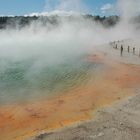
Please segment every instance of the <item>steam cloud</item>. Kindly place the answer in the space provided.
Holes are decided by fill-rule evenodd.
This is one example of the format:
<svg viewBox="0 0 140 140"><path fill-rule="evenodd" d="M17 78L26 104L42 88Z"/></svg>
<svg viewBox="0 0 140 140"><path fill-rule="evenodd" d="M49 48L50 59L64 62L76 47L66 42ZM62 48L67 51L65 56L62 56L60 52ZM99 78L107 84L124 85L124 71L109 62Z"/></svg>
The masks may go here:
<svg viewBox="0 0 140 140"><path fill-rule="evenodd" d="M62 20L60 26L50 31L48 27L44 27L39 24L35 25L34 23L28 27L21 30L13 30L9 29L0 32L1 41L0 44L0 57L6 57L17 58L17 59L34 56L38 56L44 59L43 57L47 57L47 61L51 60L55 62L59 60L58 57L64 59L60 56L71 54L75 55L74 54L88 50L88 46L93 46L106 43L112 40L127 38L131 38L138 35L135 34L135 28L132 24L130 25L128 21L135 15L140 13L140 0L118 0L118 10L122 18L119 24L113 28L109 29L105 29L103 26L91 23L91 21L86 21L78 15L77 21L70 21L70 22ZM58 4L53 6L51 4L52 9L50 8L51 0L47 0L46 3L45 9L52 12L45 12L35 15L43 15L43 13L50 14L52 13L57 14L62 14L65 10L65 15L69 12L74 14L76 12L83 12L85 8L83 1L79 0L60 0Z"/></svg>
<svg viewBox="0 0 140 140"><path fill-rule="evenodd" d="M39 21L19 30L17 29L12 29L8 28L0 31L0 36L1 40L0 45L0 69L1 67L0 75L0 79L4 78L0 82L0 88L5 88L8 86L6 82L10 80L1 76L7 73L7 69L14 69L13 73L19 68L12 68L16 65L22 65L21 62L26 61L30 63L25 67L29 67L24 71L20 73L24 73L21 78L35 81L35 77L39 73L41 73L44 68L70 62L72 58L73 59L78 57L89 53L91 48L94 50L98 49L99 45L107 43L114 40L133 38L139 37L139 31L136 32L136 25L129 22L132 17L140 13L140 0L119 0L117 5L119 9L121 17L121 21L115 26L110 28L106 28L101 25L89 20L85 20L82 16L78 15L73 15L76 19L70 21L60 17L59 25L55 28L51 25L43 26ZM58 6L54 6L53 10L64 11L72 11L76 12L81 11L83 12L84 7L80 0L74 1L76 0L61 0ZM5 96L5 90L2 95ZM5 81L5 85L3 85L3 81ZM52 10L47 7L46 9ZM101 49L106 49L105 47ZM24 86L23 81L22 85ZM14 80L18 81L17 79Z"/></svg>
<svg viewBox="0 0 140 140"><path fill-rule="evenodd" d="M53 0L46 0L46 4L45 9L47 11L56 11L54 10L59 11L65 11L70 12L68 11L82 12L86 12L87 10L87 9L83 1L84 0L59 0L57 4L56 5L51 1Z"/></svg>
<svg viewBox="0 0 140 140"><path fill-rule="evenodd" d="M137 15L137 17L140 13L140 0L118 0L118 10L120 13L123 19L128 20L132 18L132 17Z"/></svg>

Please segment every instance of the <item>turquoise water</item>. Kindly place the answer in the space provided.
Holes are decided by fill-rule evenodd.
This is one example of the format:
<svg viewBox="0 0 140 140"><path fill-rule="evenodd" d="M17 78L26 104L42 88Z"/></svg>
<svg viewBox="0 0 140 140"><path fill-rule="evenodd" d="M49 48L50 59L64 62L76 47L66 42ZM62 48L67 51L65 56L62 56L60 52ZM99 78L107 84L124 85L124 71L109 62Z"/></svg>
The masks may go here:
<svg viewBox="0 0 140 140"><path fill-rule="evenodd" d="M19 61L14 61L7 59L1 59L0 62L0 104L5 104L14 102L18 102L32 100L36 99L40 97L44 97L59 92L72 89L80 84L86 83L87 81L90 77L90 71L97 66L95 64L85 61L85 56L81 57L75 58L63 61L62 63L56 64L51 65L44 62L43 66L34 67L35 64L37 60L35 59L31 59Z"/></svg>

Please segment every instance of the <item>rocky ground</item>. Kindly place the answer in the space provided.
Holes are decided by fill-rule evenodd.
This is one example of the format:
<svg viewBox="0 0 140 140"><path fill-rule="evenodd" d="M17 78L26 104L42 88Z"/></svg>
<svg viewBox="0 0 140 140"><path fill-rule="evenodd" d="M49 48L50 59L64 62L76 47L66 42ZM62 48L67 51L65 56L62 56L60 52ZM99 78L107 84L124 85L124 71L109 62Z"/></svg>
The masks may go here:
<svg viewBox="0 0 140 140"><path fill-rule="evenodd" d="M137 90L137 95L128 98L122 101L116 103L111 107L98 110L97 116L95 120L92 120L88 122L80 124L74 127L68 128L65 129L57 132L54 132L42 134L36 137L34 140L140 140L140 90Z"/></svg>

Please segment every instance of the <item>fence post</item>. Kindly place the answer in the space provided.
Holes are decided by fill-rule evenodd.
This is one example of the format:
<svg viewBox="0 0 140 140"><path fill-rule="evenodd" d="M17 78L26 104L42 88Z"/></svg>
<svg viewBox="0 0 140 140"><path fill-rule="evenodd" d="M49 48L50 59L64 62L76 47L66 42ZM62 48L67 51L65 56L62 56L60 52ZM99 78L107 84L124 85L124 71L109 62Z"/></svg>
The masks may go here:
<svg viewBox="0 0 140 140"><path fill-rule="evenodd" d="M135 47L133 47L133 54L135 54Z"/></svg>
<svg viewBox="0 0 140 140"><path fill-rule="evenodd" d="M128 54L130 51L130 46L128 46Z"/></svg>
<svg viewBox="0 0 140 140"><path fill-rule="evenodd" d="M121 51L120 49L121 53L121 57L123 54L123 45L121 45Z"/></svg>

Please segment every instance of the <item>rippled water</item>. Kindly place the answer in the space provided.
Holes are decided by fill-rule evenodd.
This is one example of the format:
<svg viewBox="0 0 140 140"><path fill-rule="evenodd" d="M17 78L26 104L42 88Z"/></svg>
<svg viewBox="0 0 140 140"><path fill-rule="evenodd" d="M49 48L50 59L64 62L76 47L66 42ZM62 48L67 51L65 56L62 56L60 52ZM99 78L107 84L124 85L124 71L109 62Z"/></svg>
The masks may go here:
<svg viewBox="0 0 140 140"><path fill-rule="evenodd" d="M77 86L85 82L89 79L91 70L96 67L96 64L95 64L85 61L85 58L80 57L75 59L65 61L62 63L50 65L50 64L39 67L34 67L36 60L34 59L18 61L14 61L7 59L1 59L0 62L0 104L23 101L27 101L31 99L35 99L39 97L42 97L50 95L61 91L68 90Z"/></svg>

